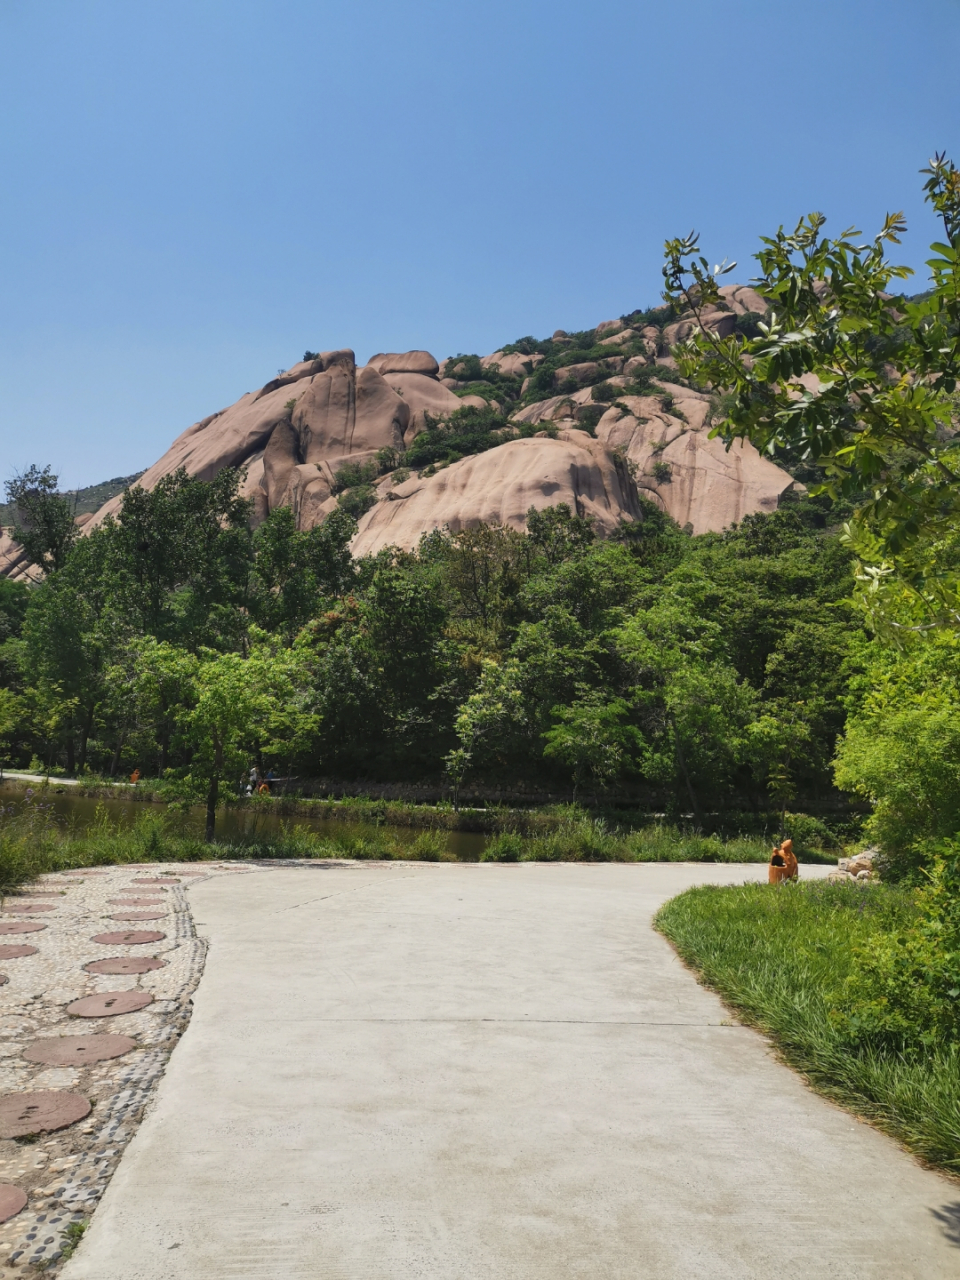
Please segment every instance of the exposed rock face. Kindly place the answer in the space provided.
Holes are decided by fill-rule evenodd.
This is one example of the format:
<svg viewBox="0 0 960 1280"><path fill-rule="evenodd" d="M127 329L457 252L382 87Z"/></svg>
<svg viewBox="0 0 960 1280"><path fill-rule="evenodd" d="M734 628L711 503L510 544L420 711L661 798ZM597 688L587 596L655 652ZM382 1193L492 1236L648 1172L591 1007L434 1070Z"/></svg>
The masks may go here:
<svg viewBox="0 0 960 1280"><path fill-rule="evenodd" d="M773 511L794 481L748 444L729 449L708 437L708 398L678 386L656 384L650 396L624 396L602 413L594 438L580 426L596 422L598 407L591 384L570 391L572 385L604 379L620 389L651 361L672 365L665 344L681 340L691 331L692 321L685 316L662 331L651 325L638 332L615 319L598 325L595 336L611 356L558 369L555 382L569 391L515 410L498 447L396 485L389 474L376 483L377 504L362 517L354 548L361 555L391 544L413 548L423 533L443 526L455 531L488 520L523 529L527 510L564 502L579 513L592 516L601 534L639 516L638 493L653 500L694 533L721 529L754 511ZM342 466L402 453L431 418L444 419L465 406L499 405L476 395L454 395L467 384L456 380L463 356L439 362L428 352L380 353L359 369L352 350L341 348L301 362L226 409L191 426L137 482L148 489L179 468L208 480L228 466L246 468L241 492L251 500L257 521L282 505L293 506L301 528L315 527L336 506L335 477ZM749 287L727 286L720 305L704 311L704 322L717 334L731 332L739 315L765 311L766 303ZM481 367L526 380L545 357L500 351L481 358ZM7 534L0 534L0 574L22 575L26 567L22 552ZM109 501L85 527L90 528L121 506L119 497ZM540 424L549 429L529 438L509 438ZM559 329L553 337L558 344L572 341Z"/></svg>
<svg viewBox="0 0 960 1280"><path fill-rule="evenodd" d="M614 406L605 412L596 429L597 438L609 449L621 452L636 466L636 481L640 494L658 503L681 527L689 525L694 534L723 529L753 512L776 510L783 495L796 486L790 475L760 455L752 444L737 442L728 451L722 441L710 438L705 420L709 407L709 397L680 387L660 384L661 396L625 396L619 401L629 412Z"/></svg>
<svg viewBox="0 0 960 1280"><path fill-rule="evenodd" d="M5 529L0 528L0 576L7 577L17 580L28 580L32 575L31 566L22 547L10 535Z"/></svg>
<svg viewBox="0 0 960 1280"><path fill-rule="evenodd" d="M622 519L634 519L640 513L626 469L600 443L583 431L567 430L556 439L519 439L450 465L429 478L412 478L388 492L387 497L362 517L354 546L355 554L371 554L390 544L413 550L423 533L447 526L453 533L482 522L497 522L522 531L527 510L565 503L576 513L594 517L598 531L608 535Z"/></svg>
<svg viewBox="0 0 960 1280"><path fill-rule="evenodd" d="M412 351L405 353L379 354L370 358L367 364L381 374L396 373L410 373L436 377L439 372L439 364L428 351Z"/></svg>

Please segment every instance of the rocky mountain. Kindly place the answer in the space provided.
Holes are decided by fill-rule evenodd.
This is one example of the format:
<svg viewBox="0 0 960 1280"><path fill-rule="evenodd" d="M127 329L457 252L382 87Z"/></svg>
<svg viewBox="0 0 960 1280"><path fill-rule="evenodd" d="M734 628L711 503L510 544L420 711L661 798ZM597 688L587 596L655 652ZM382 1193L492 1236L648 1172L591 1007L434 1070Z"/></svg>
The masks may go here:
<svg viewBox="0 0 960 1280"><path fill-rule="evenodd" d="M459 355L440 363L427 351L378 354L358 368L352 349L313 353L259 389L189 427L137 482L149 488L179 467L208 480L224 467L244 467L243 491L252 501L256 521L281 505L293 506L301 528L314 527L340 502L360 517L353 550L366 555L391 544L413 549L424 532L446 527L455 532L484 520L522 528L527 510L565 502L578 514L591 516L602 534L641 516L641 494L695 533L721 529L753 512L774 510L795 481L747 443L727 449L709 436L713 406L709 397L681 384L669 348L689 333L693 320L661 308L630 314L573 335L558 330L548 341L525 338L485 357ZM704 320L719 335L751 330L766 304L749 288L729 285ZM89 522L90 527L119 509L121 498L114 495ZM15 549L7 541L0 554L14 571Z"/></svg>

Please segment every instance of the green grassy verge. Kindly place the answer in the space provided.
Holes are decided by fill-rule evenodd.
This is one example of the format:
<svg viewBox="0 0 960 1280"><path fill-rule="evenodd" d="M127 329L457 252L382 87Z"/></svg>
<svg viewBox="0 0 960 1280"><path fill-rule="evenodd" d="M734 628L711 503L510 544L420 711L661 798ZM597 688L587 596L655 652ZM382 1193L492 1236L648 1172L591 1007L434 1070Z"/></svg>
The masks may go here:
<svg viewBox="0 0 960 1280"><path fill-rule="evenodd" d="M764 885L693 888L667 903L656 916L655 925L675 946L682 957L744 1020L769 1034L787 1061L805 1074L815 1088L890 1133L922 1159L960 1175L960 1046L947 1043L907 1055L890 1050L854 1047L831 1022L829 1010L856 962L856 948L878 932L890 932L912 923L917 911L912 893L883 885L866 887L803 882L774 889Z"/></svg>

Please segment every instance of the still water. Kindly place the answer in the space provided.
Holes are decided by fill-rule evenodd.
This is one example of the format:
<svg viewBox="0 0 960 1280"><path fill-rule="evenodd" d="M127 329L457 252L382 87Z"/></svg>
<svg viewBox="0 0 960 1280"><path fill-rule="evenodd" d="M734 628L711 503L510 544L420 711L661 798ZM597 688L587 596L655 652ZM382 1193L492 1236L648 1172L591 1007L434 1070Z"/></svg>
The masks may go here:
<svg viewBox="0 0 960 1280"><path fill-rule="evenodd" d="M369 838L387 835L402 845L413 844L421 829L366 822L307 816L284 817L261 810L228 808L218 812L216 833L218 840L228 841L237 837L269 839L280 834L282 828L304 827L322 837ZM37 783L32 786L34 799L50 806L59 823L79 834L93 822L98 809L106 813L113 824L122 827L131 826L143 813L162 812L166 806L159 804L114 800L99 800L71 794L71 789L54 782L47 789ZM462 861L477 861L489 838L482 833L453 831L445 833L447 850ZM21 803L27 788L23 783L10 780L0 783L0 803ZM189 811L188 824L198 836L204 832L205 810L198 805Z"/></svg>

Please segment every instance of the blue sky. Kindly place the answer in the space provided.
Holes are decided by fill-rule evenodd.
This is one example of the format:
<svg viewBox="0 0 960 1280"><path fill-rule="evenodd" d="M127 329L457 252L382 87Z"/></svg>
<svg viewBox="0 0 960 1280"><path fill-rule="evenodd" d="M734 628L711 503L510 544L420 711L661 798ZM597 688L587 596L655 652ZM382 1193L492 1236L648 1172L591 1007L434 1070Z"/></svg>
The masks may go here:
<svg viewBox="0 0 960 1280"><path fill-rule="evenodd" d="M488 351L523 334L584 327L659 299L662 240L696 227L711 258L737 257L745 280L758 236L816 207L829 214L828 228L876 228L886 210L905 209L911 229L900 258L920 269L935 227L921 200L918 170L936 148L960 157L960 0L726 0L570 2L566 0L351 0L350 4L291 0L0 0L0 481L33 462L52 464L67 487L144 468L190 423L230 403L311 349L353 346L361 360L378 350Z"/></svg>

